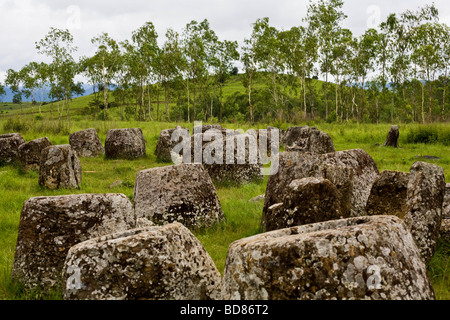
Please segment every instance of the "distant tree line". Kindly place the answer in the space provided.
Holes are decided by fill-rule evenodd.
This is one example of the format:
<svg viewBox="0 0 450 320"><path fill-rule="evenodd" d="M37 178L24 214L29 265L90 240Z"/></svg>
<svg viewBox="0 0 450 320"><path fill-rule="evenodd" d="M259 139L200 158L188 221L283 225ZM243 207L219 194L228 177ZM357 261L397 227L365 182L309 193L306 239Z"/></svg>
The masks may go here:
<svg viewBox="0 0 450 320"><path fill-rule="evenodd" d="M59 117L69 117L71 96L82 92L82 85L74 81L76 75L81 75L94 87L93 112L106 121L110 108L120 108L121 120L133 118L140 121L171 120L260 121L296 121L321 119L331 122L357 121L374 122L414 121L419 122L445 121L449 114L448 74L450 61L450 27L439 21L438 9L433 4L399 14L391 14L376 28L367 29L360 37L341 26L347 17L342 10L343 0L311 0L301 25L285 30L279 30L270 24L269 18L262 18L253 23L251 33L240 48L237 41L220 40L207 20L189 22L180 33L168 28L163 44L158 45L158 35L152 22L148 22L133 32L129 40L118 42L104 32L90 40L98 48L92 57L83 56L76 62L72 55L77 51L70 31L51 28L48 34L35 45L38 53L51 58L51 63L31 62L18 71L8 69L5 84L15 93L15 101L21 104L23 96L42 103L44 86L50 86L49 99L57 104ZM225 83L233 76L238 77L243 89L224 94ZM4 87L0 85L0 95L4 94ZM237 64L241 66L242 73L238 74ZM112 89L113 103L108 91Z"/></svg>

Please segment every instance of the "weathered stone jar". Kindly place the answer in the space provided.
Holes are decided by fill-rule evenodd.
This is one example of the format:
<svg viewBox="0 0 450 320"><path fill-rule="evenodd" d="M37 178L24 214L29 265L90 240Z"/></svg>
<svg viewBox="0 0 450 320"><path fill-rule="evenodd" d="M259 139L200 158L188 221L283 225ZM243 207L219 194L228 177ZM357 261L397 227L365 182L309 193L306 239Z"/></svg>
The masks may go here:
<svg viewBox="0 0 450 320"><path fill-rule="evenodd" d="M79 189L82 181L82 174L81 163L76 153L70 145L53 145L55 146L50 146L42 150L40 164L39 184L44 187L50 189L58 189L62 188L69 189Z"/></svg>
<svg viewBox="0 0 450 320"><path fill-rule="evenodd" d="M230 245L226 261L223 282L223 299L259 300L264 299L274 300L373 299L399 299L403 300L434 299L435 295L427 275L426 266L411 234L400 218L393 216L365 216L360 217L329 221L272 231L236 241Z"/></svg>
<svg viewBox="0 0 450 320"><path fill-rule="evenodd" d="M63 279L64 287L64 299L91 300L135 300L140 299L163 300L195 300L216 299L220 297L221 277L211 258L196 237L185 227L180 222L166 225L130 230L93 239L83 242L71 248L64 263Z"/></svg>
<svg viewBox="0 0 450 320"><path fill-rule="evenodd" d="M137 221L130 201L124 194L81 194L77 195L70 195L47 197L37 197L31 198L25 202L21 214L14 262L11 275L29 288L39 287L43 289L53 288L61 284L61 275L62 267L68 251L73 245L86 240L111 233L135 228Z"/></svg>
<svg viewBox="0 0 450 320"><path fill-rule="evenodd" d="M137 216L143 218L147 218L157 224L165 224L175 222L179 222L192 229L196 229L208 227L218 223L224 219L224 215L214 186L207 172L201 164L181 164L163 167L153 168L141 171L137 175L134 190L134 205Z"/></svg>
<svg viewBox="0 0 450 320"><path fill-rule="evenodd" d="M16 161L18 157L18 149L21 144L26 143L20 133L10 133L8 134L4 134L0 135L0 164L5 163L7 164Z"/></svg>
<svg viewBox="0 0 450 320"><path fill-rule="evenodd" d="M141 157L145 155L146 151L146 142L144 138L142 130L139 128L128 128L124 129L112 129L108 130L105 142L105 153L106 157L112 159L119 158L132 159Z"/></svg>
<svg viewBox="0 0 450 320"><path fill-rule="evenodd" d="M69 137L69 143L76 152L79 157L95 157L104 154L105 152L104 148L101 141L98 136L97 131L93 128L87 129L72 133Z"/></svg>

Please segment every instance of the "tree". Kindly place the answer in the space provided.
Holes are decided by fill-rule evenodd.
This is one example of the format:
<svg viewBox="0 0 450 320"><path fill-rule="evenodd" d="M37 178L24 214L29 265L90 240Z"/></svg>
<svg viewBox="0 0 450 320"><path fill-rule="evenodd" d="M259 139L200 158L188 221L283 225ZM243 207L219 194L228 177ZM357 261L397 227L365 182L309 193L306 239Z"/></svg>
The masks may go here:
<svg viewBox="0 0 450 320"><path fill-rule="evenodd" d="M254 121L254 107L252 101L252 95L253 83L257 74L257 63L255 58L256 52L256 46L257 36L255 32L253 31L249 39L244 39L244 45L241 49L241 61L244 67L244 73L242 79L243 85L246 89L248 96L249 112L250 118L250 122L253 123Z"/></svg>
<svg viewBox="0 0 450 320"><path fill-rule="evenodd" d="M331 65L330 73L334 75L335 79L335 109L336 119L340 118L339 117L339 105L342 104L340 101L339 93L341 85L341 77L345 70L348 66L348 62L352 60L351 56L350 44L352 41L352 32L348 29L340 29L337 33L335 39L334 37L331 53L332 62ZM341 122L343 117L343 110L341 110Z"/></svg>
<svg viewBox="0 0 450 320"><path fill-rule="evenodd" d="M94 98L94 102L93 103L97 106L99 106L98 100L97 87L98 89L101 82L101 73L98 72L100 64L98 60L98 55L95 55L91 57L81 56L78 63L79 65L79 70L80 74L84 76L87 80L90 85L92 85ZM97 110L98 113L101 110Z"/></svg>
<svg viewBox="0 0 450 320"><path fill-rule="evenodd" d="M443 80L442 86L443 84L442 104L441 119L445 121L446 107L445 109L446 103L446 93L448 85L448 79L450 63L450 27L445 24L441 24L440 40L441 42L440 50L441 67L444 73L442 78Z"/></svg>
<svg viewBox="0 0 450 320"><path fill-rule="evenodd" d="M49 69L48 65L43 62L31 62L24 66L22 71L24 83L24 87L23 92L27 98L31 98L32 104L32 112L34 112L33 108L36 101L37 95L40 93L39 113L41 113L41 107L43 103L44 99L44 90L46 86L48 77Z"/></svg>
<svg viewBox="0 0 450 320"><path fill-rule="evenodd" d="M326 109L325 113L325 117L328 118L328 74L330 73L332 66L332 57L333 47L335 43L335 39L340 32L341 27L341 23L347 16L342 12L343 0L320 0L316 3L312 3L312 0L308 8L306 21L309 22L309 28L315 31L315 35L319 39L320 53L320 70L325 76L324 96Z"/></svg>
<svg viewBox="0 0 450 320"><path fill-rule="evenodd" d="M145 97L145 86L149 86L153 79L156 77L154 69L155 60L160 50L157 43L158 35L152 22L146 22L144 25L132 33L132 40L134 47L128 46L128 56L134 60L129 60L129 66L133 70L134 76L138 83L140 89L139 102L140 107L139 118L142 116L144 121L146 120L144 104L145 104L144 95ZM149 102L150 100L150 90L147 91ZM151 113L149 113L149 118L152 119ZM159 102L159 94L157 98ZM149 110L150 108L150 102L149 104Z"/></svg>
<svg viewBox="0 0 450 320"><path fill-rule="evenodd" d="M423 88L425 84L425 79L429 89L428 95L429 99L428 108L429 106L429 122L432 122L432 100L433 82L435 79L436 73L441 65L440 48L441 44L440 29L440 25L436 23L426 23L419 26L416 33L415 42L415 48L412 56L416 63L420 69L419 73L422 77L422 97L424 97L424 92ZM422 122L425 122L424 107L424 99L422 99Z"/></svg>
<svg viewBox="0 0 450 320"><path fill-rule="evenodd" d="M52 83L53 93L56 94L58 101L64 100L67 112L67 120L70 121L70 113L69 102L72 96L73 91L76 87L74 81L75 74L77 71L77 65L71 55L78 49L73 44L73 37L67 28L66 30L57 29L52 27L46 36L38 42L36 42L36 48L40 54L46 55L52 59L51 68L53 75L49 78ZM62 117L60 113L58 117Z"/></svg>
<svg viewBox="0 0 450 320"><path fill-rule="evenodd" d="M182 43L183 53L186 59L186 68L183 70L186 83L188 106L188 122L190 122L190 90L192 85L193 93L193 108L194 120L196 120L197 115L196 104L197 92L200 88L207 80L211 63L214 45L217 41L217 37L214 31L210 28L208 20L206 19L199 23L197 21L193 20L185 26L182 35Z"/></svg>
<svg viewBox="0 0 450 320"><path fill-rule="evenodd" d="M23 69L19 71L16 71L12 69L8 69L6 75L5 84L10 88L14 95L14 100L20 104L21 113L23 112L22 101L22 97L23 93L22 88L24 82L24 78Z"/></svg>
<svg viewBox="0 0 450 320"><path fill-rule="evenodd" d="M239 60L239 54L237 50L238 46L237 41L226 41L217 41L214 48L214 53L213 60L211 63L213 67L213 71L214 75L213 80L214 81L213 86L218 87L219 93L219 122L222 122L223 100L223 88L227 80L232 74L231 70L233 61ZM211 118L213 117L212 106L211 104Z"/></svg>
<svg viewBox="0 0 450 320"><path fill-rule="evenodd" d="M185 63L179 38L179 34L172 29L168 29L166 33L166 40L155 59L155 69L159 79L164 89L165 115L166 120L169 120L169 106L168 93L170 89L170 85L176 81L181 79L181 72Z"/></svg>
<svg viewBox="0 0 450 320"><path fill-rule="evenodd" d="M101 75L101 82L103 86L104 96L104 111L103 109L104 120L106 121L107 117L108 103L108 89L112 83L115 74L120 67L118 64L120 53L119 47L116 41L110 37L109 37L107 33L103 33L98 36L91 39L91 43L99 45L97 51L95 55L94 61L97 61L97 71L99 68Z"/></svg>
<svg viewBox="0 0 450 320"><path fill-rule="evenodd" d="M317 50L317 42L310 30L302 26L297 27L293 27L289 30L280 32L279 35L282 56L288 74L293 76L299 80L299 89L300 109L303 109L304 116L306 117L307 113L306 92L306 86L307 78L310 78L314 63L317 58L316 52ZM313 103L310 100L311 116L314 117Z"/></svg>
<svg viewBox="0 0 450 320"><path fill-rule="evenodd" d="M284 62L282 59L279 31L274 27L269 25L269 18L258 19L253 25L253 32L256 40L255 45L255 60L259 67L263 71L264 79L267 84L273 100L274 113L279 112L280 103L279 102L280 98L279 81L282 72L284 72Z"/></svg>
<svg viewBox="0 0 450 320"><path fill-rule="evenodd" d="M6 94L6 92L3 85L0 83L0 97Z"/></svg>
<svg viewBox="0 0 450 320"><path fill-rule="evenodd" d="M376 55L376 42L378 38L378 32L374 29L368 29L362 36L353 40L352 47L353 53L352 70L356 87L360 87L361 98L359 103L360 107L357 111L357 116L358 120L364 117L365 94L366 90L365 83L369 72L373 71Z"/></svg>

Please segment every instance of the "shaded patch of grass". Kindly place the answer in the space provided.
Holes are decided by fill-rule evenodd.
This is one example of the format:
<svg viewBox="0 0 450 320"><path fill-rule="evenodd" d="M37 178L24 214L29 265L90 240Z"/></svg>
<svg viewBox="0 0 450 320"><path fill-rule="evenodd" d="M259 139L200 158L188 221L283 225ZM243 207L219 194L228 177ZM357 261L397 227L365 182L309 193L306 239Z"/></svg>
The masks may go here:
<svg viewBox="0 0 450 320"><path fill-rule="evenodd" d="M450 300L450 243L441 239L440 239L437 244L436 252L431 260L428 264L428 273L434 289L437 298L443 300Z"/></svg>

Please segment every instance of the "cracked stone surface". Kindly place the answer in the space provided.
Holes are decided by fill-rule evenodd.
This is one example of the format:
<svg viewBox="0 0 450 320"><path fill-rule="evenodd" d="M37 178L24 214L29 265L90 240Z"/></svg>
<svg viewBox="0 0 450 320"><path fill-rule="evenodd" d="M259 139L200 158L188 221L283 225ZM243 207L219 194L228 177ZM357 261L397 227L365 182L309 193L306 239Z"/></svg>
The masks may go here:
<svg viewBox="0 0 450 320"><path fill-rule="evenodd" d="M317 223L272 231L236 241L231 244L227 256L223 280L222 299L250 300L339 299L415 299L434 299L435 295L427 275L426 266L411 234L401 219L394 216L364 216Z"/></svg>
<svg viewBox="0 0 450 320"><path fill-rule="evenodd" d="M221 276L210 257L198 239L185 227L179 223L173 223L163 226L156 226L147 228L130 230L89 240L78 244L71 248L64 264L63 278L64 288L64 299L91 300L135 300L139 299L160 300L205 300L220 298Z"/></svg>
<svg viewBox="0 0 450 320"><path fill-rule="evenodd" d="M124 129L112 129L108 130L105 142L105 153L106 157L112 159L117 158L121 158L130 159L142 157L146 154L146 142L144 138L142 130L139 128L128 128Z"/></svg>
<svg viewBox="0 0 450 320"><path fill-rule="evenodd" d="M0 163L12 163L18 159L18 149L21 144L25 143L25 141L20 133L9 133L0 135Z"/></svg>
<svg viewBox="0 0 450 320"><path fill-rule="evenodd" d="M407 213L404 219L406 224L409 228L420 250L424 260L427 262L432 258L435 250L441 224L443 203L445 191L445 178L443 169L439 166L425 162L417 161L411 167L407 190Z"/></svg>
<svg viewBox="0 0 450 320"><path fill-rule="evenodd" d="M163 167L159 167L140 171L137 175L134 188L134 206L137 216L143 218L147 218L156 224L165 224L175 222L179 222L190 228L194 229L208 227L223 220L224 216L216 191L211 179L206 171L201 164L181 164Z"/></svg>
<svg viewBox="0 0 450 320"><path fill-rule="evenodd" d="M379 173L378 169L373 159L364 151L360 149L355 149L323 154L314 154L306 152L281 152L279 155L279 163L274 174L269 177L265 197L265 201L263 211L263 216L268 214L269 207L278 203L282 203L284 195L289 185L295 180L310 177L323 178L328 180L335 185L338 191L341 205L341 213L343 217L348 217L361 216L366 214L365 209L372 185Z"/></svg>
<svg viewBox="0 0 450 320"><path fill-rule="evenodd" d="M43 149L41 154L40 165L39 184L44 187L50 189L58 189L62 188L69 189L77 189L80 187L82 180L82 174L81 163L76 153L70 145L53 145L55 146L50 146Z"/></svg>
<svg viewBox="0 0 450 320"><path fill-rule="evenodd" d="M47 137L43 137L24 143L20 145L18 151L18 155L20 162L24 168L32 170L39 171L40 167L40 163L42 150L52 145L51 141Z"/></svg>
<svg viewBox="0 0 450 320"><path fill-rule="evenodd" d="M80 194L78 195L70 195L47 197L37 197L31 198L25 202L21 214L15 256L11 276L17 279L29 288L40 287L45 289L61 285L61 271L68 251L73 245L86 240L115 232L122 231L136 227L137 221L130 201L124 194Z"/></svg>
<svg viewBox="0 0 450 320"><path fill-rule="evenodd" d="M99 138L97 133L94 128L87 129L72 133L69 137L69 143L76 152L79 157L95 157L104 154L105 150L100 139Z"/></svg>
<svg viewBox="0 0 450 320"><path fill-rule="evenodd" d="M450 219L450 183L447 183L445 188L445 192L443 204L443 218Z"/></svg>
<svg viewBox="0 0 450 320"><path fill-rule="evenodd" d="M328 180L323 178L309 177L292 181L283 195L283 202L270 206L267 211L262 220L262 230L268 231L318 222L336 219L343 218L339 192L334 184Z"/></svg>

